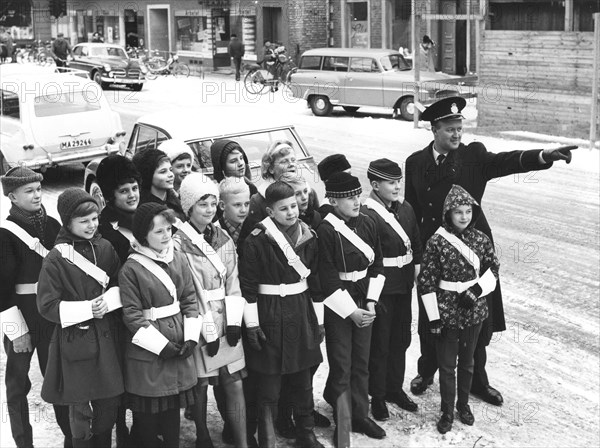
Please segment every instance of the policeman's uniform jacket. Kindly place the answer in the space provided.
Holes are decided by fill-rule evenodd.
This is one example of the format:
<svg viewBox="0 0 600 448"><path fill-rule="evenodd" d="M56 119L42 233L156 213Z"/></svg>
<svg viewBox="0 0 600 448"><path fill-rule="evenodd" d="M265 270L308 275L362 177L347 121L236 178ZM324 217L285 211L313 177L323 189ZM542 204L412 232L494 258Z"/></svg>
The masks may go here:
<svg viewBox="0 0 600 448"><path fill-rule="evenodd" d="M433 141L427 147L412 154L406 161L405 173L406 177L405 198L413 207L421 233L423 246L440 225L444 201L453 184L461 185L481 205L487 182L492 179L518 173L549 169L553 163L540 164L540 150L515 151L496 153L489 152L481 142L473 142L468 145L460 144L456 150L450 151L442 164L438 166L433 157ZM493 320L493 332L506 330L501 292L498 284L491 300L490 316ZM493 241L492 233L483 211L477 220L474 227L484 233Z"/></svg>

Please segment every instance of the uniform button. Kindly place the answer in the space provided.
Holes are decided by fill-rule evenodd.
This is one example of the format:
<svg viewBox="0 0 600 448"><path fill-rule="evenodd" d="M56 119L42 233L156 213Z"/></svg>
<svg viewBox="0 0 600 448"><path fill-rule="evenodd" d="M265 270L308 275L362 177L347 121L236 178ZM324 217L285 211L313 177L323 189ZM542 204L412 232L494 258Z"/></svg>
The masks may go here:
<svg viewBox="0 0 600 448"><path fill-rule="evenodd" d="M431 187L429 187L428 186L427 191L431 191Z"/></svg>
<svg viewBox="0 0 600 448"><path fill-rule="evenodd" d="M431 203L428 204L431 208L433 204Z"/></svg>
<svg viewBox="0 0 600 448"><path fill-rule="evenodd" d="M432 221L436 221L436 218L432 218Z"/></svg>
<svg viewBox="0 0 600 448"><path fill-rule="evenodd" d="M175 326L171 323L169 323L168 326L169 328L173 328Z"/></svg>

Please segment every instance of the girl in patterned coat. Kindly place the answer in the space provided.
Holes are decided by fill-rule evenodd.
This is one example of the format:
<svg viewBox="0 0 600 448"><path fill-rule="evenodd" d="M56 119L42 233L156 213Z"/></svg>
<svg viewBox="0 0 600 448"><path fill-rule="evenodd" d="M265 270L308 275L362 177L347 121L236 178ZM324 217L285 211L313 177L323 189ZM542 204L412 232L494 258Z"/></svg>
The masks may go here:
<svg viewBox="0 0 600 448"><path fill-rule="evenodd" d="M498 276L499 263L490 240L485 234L473 227L480 212L479 205L468 192L458 185L453 185L444 202L442 220L443 224L427 242L418 283L418 287L430 322L430 331L437 336L437 353L439 368L442 415L436 426L442 435L452 429L456 391L456 368L458 359L458 399L456 406L461 423L472 426L475 420L468 404L474 364L473 356L482 323L488 314L486 296L494 290Z"/></svg>

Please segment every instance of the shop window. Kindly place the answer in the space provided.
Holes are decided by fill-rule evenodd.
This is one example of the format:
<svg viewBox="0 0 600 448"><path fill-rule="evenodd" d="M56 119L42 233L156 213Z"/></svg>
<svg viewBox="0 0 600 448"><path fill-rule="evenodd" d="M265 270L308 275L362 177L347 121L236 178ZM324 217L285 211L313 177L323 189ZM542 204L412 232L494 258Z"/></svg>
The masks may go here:
<svg viewBox="0 0 600 448"><path fill-rule="evenodd" d="M29 39L33 39L32 10L32 4L31 0L3 0L0 12L0 28L4 29L10 33L13 40Z"/></svg>
<svg viewBox="0 0 600 448"><path fill-rule="evenodd" d="M368 13L368 7L369 5L367 1L348 0L347 6L348 8L348 28L350 35L350 47L357 48L369 48L369 27L368 22L369 18Z"/></svg>
<svg viewBox="0 0 600 448"><path fill-rule="evenodd" d="M207 16L194 16L184 15L190 11L176 11L175 20L177 31L177 50L183 51L208 52L209 48L210 37L207 28Z"/></svg>

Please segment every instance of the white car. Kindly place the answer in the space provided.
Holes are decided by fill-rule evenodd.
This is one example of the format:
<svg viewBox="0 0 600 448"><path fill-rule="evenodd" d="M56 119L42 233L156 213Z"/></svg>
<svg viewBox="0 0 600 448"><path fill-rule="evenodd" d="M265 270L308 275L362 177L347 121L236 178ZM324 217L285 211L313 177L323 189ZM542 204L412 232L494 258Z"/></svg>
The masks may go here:
<svg viewBox="0 0 600 448"><path fill-rule="evenodd" d="M98 157L125 150L124 138L125 134L118 113L112 110L99 85L90 79L68 73L59 74L52 71L31 67L15 70L2 65L0 73L0 173L4 173L13 166L20 165L43 171L50 167L73 162L88 162Z"/></svg>

